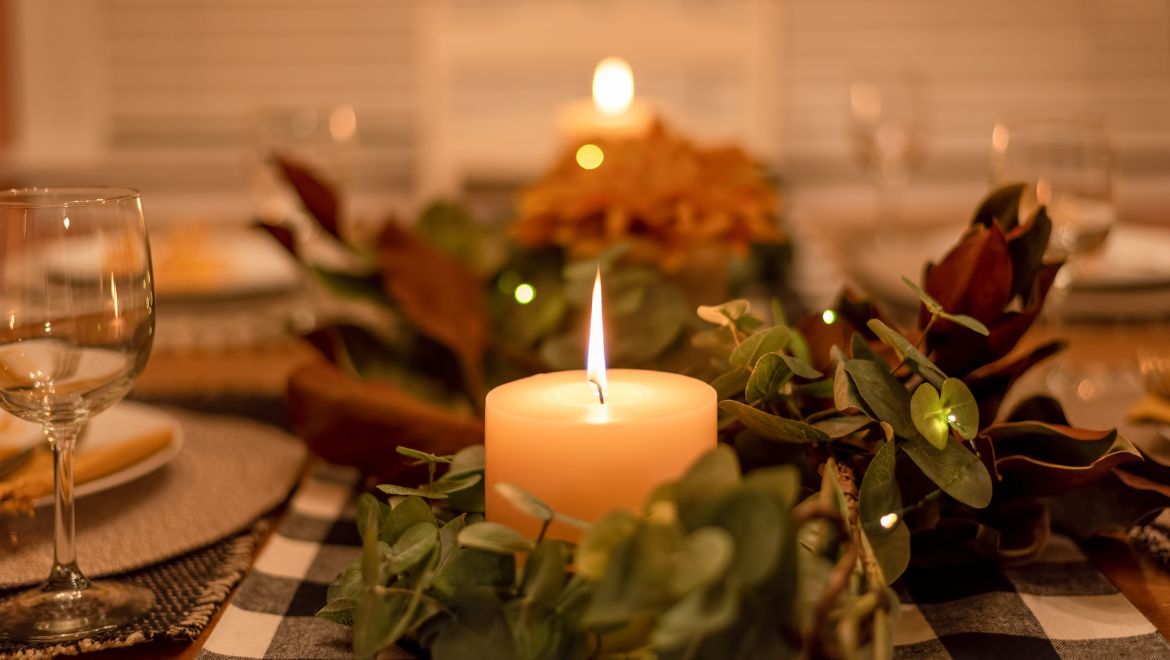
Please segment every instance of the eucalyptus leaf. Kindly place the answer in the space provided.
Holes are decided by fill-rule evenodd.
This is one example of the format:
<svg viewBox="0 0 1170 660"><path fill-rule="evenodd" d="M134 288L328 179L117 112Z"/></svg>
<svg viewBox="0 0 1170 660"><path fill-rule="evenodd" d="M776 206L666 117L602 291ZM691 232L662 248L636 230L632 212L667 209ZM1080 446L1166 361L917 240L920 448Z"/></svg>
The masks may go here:
<svg viewBox="0 0 1170 660"><path fill-rule="evenodd" d="M760 357L746 384L744 392L745 399L750 403L754 404L772 399L779 394L780 387L792 378L793 371L778 353L769 353Z"/></svg>
<svg viewBox="0 0 1170 660"><path fill-rule="evenodd" d="M595 522L585 534L576 550L574 567L578 575L593 580L599 580L605 573L614 547L634 534L637 527L637 517L626 509L614 509L605 514Z"/></svg>
<svg viewBox="0 0 1170 660"><path fill-rule="evenodd" d="M360 557L342 570L328 588L327 593L327 601L331 602L339 599L355 600L359 597L364 586L362 578L361 564Z"/></svg>
<svg viewBox="0 0 1170 660"><path fill-rule="evenodd" d="M897 448L895 442L885 442L880 447L865 472L859 491L859 504L861 525L882 573L883 581L891 585L905 570L910 560L910 532L902 518L902 499L895 475Z"/></svg>
<svg viewBox="0 0 1170 660"><path fill-rule="evenodd" d="M847 358L836 362L833 387L834 405L838 411L858 410L870 416L870 411L863 401L861 396L857 389L856 385L848 374L846 368Z"/></svg>
<svg viewBox="0 0 1170 660"><path fill-rule="evenodd" d="M730 398L744 392L746 386L753 372L742 366L737 366L715 378L710 384L716 391L717 397L720 399Z"/></svg>
<svg viewBox="0 0 1170 660"><path fill-rule="evenodd" d="M732 583L721 582L704 589L692 591L660 616L651 638L654 648L666 650L676 649L729 626L734 622L740 610L739 594Z"/></svg>
<svg viewBox="0 0 1170 660"><path fill-rule="evenodd" d="M978 320L968 315L962 314L952 314L945 312L939 312L939 317L949 320L959 325L969 329L981 335L986 336L990 335L990 330L982 323Z"/></svg>
<svg viewBox="0 0 1170 660"><path fill-rule="evenodd" d="M705 526L696 530L686 537L679 553L676 557L670 580L670 587L673 594L680 597L694 590L711 584L722 578L728 568L735 553L735 543L727 531L719 527Z"/></svg>
<svg viewBox="0 0 1170 660"><path fill-rule="evenodd" d="M941 451L945 446L950 433L950 427L947 422L946 415L938 391L929 383L922 383L915 391L911 399L911 417L916 430L932 445Z"/></svg>
<svg viewBox="0 0 1170 660"><path fill-rule="evenodd" d="M433 594L448 603L453 603L460 592L477 587L485 587L495 590L509 589L514 586L515 576L515 562L511 553L502 553L495 551L487 551L472 547L454 548L448 559L438 570L431 584Z"/></svg>
<svg viewBox="0 0 1170 660"><path fill-rule="evenodd" d="M757 468L748 473L744 479L744 485L767 493L786 509L790 509L795 503L800 488L801 480L800 470L793 465L778 465L776 466Z"/></svg>
<svg viewBox="0 0 1170 660"><path fill-rule="evenodd" d="M699 305L697 309L697 314L699 318L709 323L720 326L728 326L733 324L741 317L749 313L751 304L745 299L736 299L714 306Z"/></svg>
<svg viewBox="0 0 1170 660"><path fill-rule="evenodd" d="M444 476L448 478L474 472L483 472L485 464L483 444L474 444L460 450L453 456L449 470Z"/></svg>
<svg viewBox="0 0 1170 660"><path fill-rule="evenodd" d="M801 358L783 354L778 354L788 367L795 375L805 379L815 379L820 378L824 375L809 364L806 360ZM795 338L798 335L794 332L791 337Z"/></svg>
<svg viewBox="0 0 1170 660"><path fill-rule="evenodd" d="M677 514L687 527L692 529L705 525L717 506L720 498L740 483L741 472L738 458L733 449L720 443L715 449L702 455L674 485L672 491L677 507ZM666 505L671 504L669 500L662 500L657 504Z"/></svg>
<svg viewBox="0 0 1170 660"><path fill-rule="evenodd" d="M378 538L382 522L388 507L366 492L359 497L356 507L356 519L358 532L363 541L367 538Z"/></svg>
<svg viewBox="0 0 1170 660"><path fill-rule="evenodd" d="M974 508L984 508L990 503L992 495L992 485L991 476L981 460L970 451L951 437L941 451L933 447L916 432L902 444L902 448L925 475L946 493L955 499Z"/></svg>
<svg viewBox="0 0 1170 660"><path fill-rule="evenodd" d="M787 327L780 326L766 329L751 335L742 341L731 354L730 359L731 365L740 366L754 367L756 363L764 354L781 351L788 343L791 333Z"/></svg>
<svg viewBox="0 0 1170 660"><path fill-rule="evenodd" d="M870 345L868 340L861 334L856 332L851 335L850 342L851 358L883 363L886 361L876 353Z"/></svg>
<svg viewBox="0 0 1170 660"><path fill-rule="evenodd" d="M748 428L765 438L779 442L806 443L827 442L830 438L826 433L815 427L806 423L773 415L733 400L724 400L719 403L720 409L733 415Z"/></svg>
<svg viewBox="0 0 1170 660"><path fill-rule="evenodd" d="M813 426L825 433L832 439L842 438L864 428L874 421L865 415L844 415L831 417L813 422Z"/></svg>
<svg viewBox="0 0 1170 660"><path fill-rule="evenodd" d="M502 524L491 522L480 522L466 527L459 532L458 539L459 543L464 546L497 553L508 554L519 552L527 552L532 549L533 543L518 532Z"/></svg>
<svg viewBox="0 0 1170 660"><path fill-rule="evenodd" d="M434 551L438 544L438 529L432 522L421 522L408 528L394 544L388 547L386 566L388 573L395 575L403 574L413 568Z"/></svg>
<svg viewBox="0 0 1170 660"><path fill-rule="evenodd" d="M872 319L867 322L867 325L885 345L892 347L900 359L908 362L925 380L936 388L941 387L947 376L924 354L899 333L895 331L878 319Z"/></svg>
<svg viewBox="0 0 1170 660"><path fill-rule="evenodd" d="M880 420L891 424L899 436L907 438L917 434L910 416L910 395L902 384L890 372L885 364L862 360L853 359L845 362L845 369L864 401Z"/></svg>
<svg viewBox="0 0 1170 660"><path fill-rule="evenodd" d="M396 452L402 455L421 461L422 463L437 464L448 464L452 463L453 456L441 456L404 446L396 446Z"/></svg>
<svg viewBox="0 0 1170 660"><path fill-rule="evenodd" d="M380 536L380 540L389 544L394 544L406 530L420 523L437 524L429 503L414 495L401 501L391 510L386 513Z"/></svg>
<svg viewBox="0 0 1170 660"><path fill-rule="evenodd" d="M941 394L941 403L946 414L946 419L950 426L956 430L963 439L970 440L974 439L979 430L979 409L977 401L962 379L950 378L943 383Z"/></svg>
<svg viewBox="0 0 1170 660"><path fill-rule="evenodd" d="M771 575L777 564L785 532L785 520L787 516L775 499L761 490L750 488L738 488L724 497L712 522L726 530L734 541L735 557L730 570L738 582L747 585L759 583Z"/></svg>
<svg viewBox="0 0 1170 660"><path fill-rule="evenodd" d="M316 612L317 617L345 625L352 626L354 622L354 614L358 601L356 598L339 598L334 600L330 600L327 604Z"/></svg>
<svg viewBox="0 0 1170 660"><path fill-rule="evenodd" d="M943 311L942 305L925 291L922 287L904 275L901 278L902 282L915 293L915 294L932 314L935 314Z"/></svg>
<svg viewBox="0 0 1170 660"><path fill-rule="evenodd" d="M380 526L383 515L379 507L380 503L369 494L363 494L359 499L357 507L357 519L358 527L362 540L362 551L360 557L361 572L364 584L371 586L384 584L381 568L381 556L379 545Z"/></svg>
<svg viewBox="0 0 1170 660"><path fill-rule="evenodd" d="M495 490L517 509L533 517L543 521L551 520L554 514L553 510L544 502L535 496L510 483L500 483L495 485Z"/></svg>
<svg viewBox="0 0 1170 660"><path fill-rule="evenodd" d="M419 591L412 594L386 590L380 587L370 587L362 594L355 611L353 633L353 650L356 657L372 657L380 650L395 643L410 627L414 611L417 607L420 595Z"/></svg>
<svg viewBox="0 0 1170 660"><path fill-rule="evenodd" d="M427 499L446 499L448 494L431 490L425 487L415 488L406 487L393 484L383 484L377 486L378 490L390 495L397 496L414 496Z"/></svg>
<svg viewBox="0 0 1170 660"><path fill-rule="evenodd" d="M568 577L567 569L569 558L569 552L563 541L544 539L538 543L526 562L521 590L529 600L554 608Z"/></svg>

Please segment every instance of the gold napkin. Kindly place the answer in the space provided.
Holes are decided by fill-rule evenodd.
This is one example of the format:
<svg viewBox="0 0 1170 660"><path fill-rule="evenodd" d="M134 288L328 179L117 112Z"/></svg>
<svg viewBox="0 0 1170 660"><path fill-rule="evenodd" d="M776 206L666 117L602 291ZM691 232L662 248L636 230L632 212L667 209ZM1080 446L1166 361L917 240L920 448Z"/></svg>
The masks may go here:
<svg viewBox="0 0 1170 660"><path fill-rule="evenodd" d="M1170 424L1170 399L1147 393L1129 410L1128 416L1131 421L1140 422L1156 422Z"/></svg>
<svg viewBox="0 0 1170 660"><path fill-rule="evenodd" d="M171 442L171 431L168 427L130 436L116 442L89 450L83 445L75 457L74 468L74 483L78 485L109 475L142 461L166 447ZM32 512L35 499L51 494L53 490L52 455L46 446L36 450L31 458L22 466L0 482L0 514L23 512ZM12 452L0 446L0 459Z"/></svg>

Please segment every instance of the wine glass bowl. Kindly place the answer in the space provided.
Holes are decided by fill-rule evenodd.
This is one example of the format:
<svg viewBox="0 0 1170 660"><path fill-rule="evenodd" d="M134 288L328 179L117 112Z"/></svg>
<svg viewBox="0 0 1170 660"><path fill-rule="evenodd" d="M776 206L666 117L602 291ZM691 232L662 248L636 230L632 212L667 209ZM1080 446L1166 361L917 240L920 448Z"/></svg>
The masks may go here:
<svg viewBox="0 0 1170 660"><path fill-rule="evenodd" d="M126 188L60 188L0 191L0 408L42 427L54 455L54 563L46 584L0 604L0 639L24 641L57 641L84 637L119 626L141 615L154 602L151 591L129 585L90 582L77 566L74 538L73 503L73 452L79 434L87 420L123 398L148 360L154 333L153 285L148 240L138 192Z"/></svg>
<svg viewBox="0 0 1170 660"><path fill-rule="evenodd" d="M1045 205L1053 226L1047 257L1054 259L1074 259L1070 262L1075 269L1087 265L1084 257L1100 254L1114 221L1112 156L1104 117L1074 115L1047 117L1016 117L1000 121L992 131L991 179L994 184L1026 183L1021 212L1027 215L1039 205Z"/></svg>

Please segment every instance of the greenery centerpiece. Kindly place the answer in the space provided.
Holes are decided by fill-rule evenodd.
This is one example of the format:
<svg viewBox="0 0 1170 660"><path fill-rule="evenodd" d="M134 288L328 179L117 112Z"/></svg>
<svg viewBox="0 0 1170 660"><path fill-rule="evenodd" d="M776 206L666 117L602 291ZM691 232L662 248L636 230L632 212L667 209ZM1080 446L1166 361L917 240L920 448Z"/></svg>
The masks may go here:
<svg viewBox="0 0 1170 660"><path fill-rule="evenodd" d="M375 251L380 269L365 276L319 272L339 290L353 289L384 306L382 318L401 321L447 349L447 360L402 361L374 324L363 329L372 339L340 326L316 341L344 369L311 367L291 382L294 416L316 450L330 458L364 462L370 472L404 481L403 461L413 462L425 479L380 487L389 499L365 495L358 504L363 553L333 584L321 616L354 625L354 654L366 657L395 642L436 658L485 657L890 657L897 600L888 586L915 561L1024 560L1043 547L1054 516L1103 489L1134 512L1162 496L1140 452L1116 432L1071 428L1056 400L1036 395L1003 409L1011 387L1026 371L1061 348L1057 341L1021 350L1019 342L1038 315L1059 266L1042 261L1052 226L1043 208L1020 218L1021 185L996 190L984 200L955 247L926 270L922 283L905 282L921 300L916 326L899 329L868 302L846 294L825 314L788 322L783 305L773 301L766 320L745 298L697 309L698 331L682 321L669 347L645 358L707 376L721 397L720 445L676 481L660 485L638 512L615 511L587 525L579 546L546 537L526 538L509 528L483 519L481 424L476 416L441 413L438 403L403 396L401 382L442 374L469 394L490 380L475 362L494 341L491 322L465 323L472 282L460 260L432 249L418 235L390 225ZM631 271L629 314L637 318L646 294L664 282L662 271L621 264L620 246L599 256L612 281ZM557 262L564 292L586 287L596 263ZM531 494L507 486L504 493L519 508L547 522L560 515ZM1105 518L1120 520L1115 506Z"/></svg>

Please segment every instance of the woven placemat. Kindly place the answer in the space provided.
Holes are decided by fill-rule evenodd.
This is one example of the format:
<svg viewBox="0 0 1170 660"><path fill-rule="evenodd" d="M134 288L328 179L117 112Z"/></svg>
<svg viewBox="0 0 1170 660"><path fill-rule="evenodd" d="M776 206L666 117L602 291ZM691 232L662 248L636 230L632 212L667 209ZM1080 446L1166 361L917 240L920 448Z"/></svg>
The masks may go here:
<svg viewBox="0 0 1170 660"><path fill-rule="evenodd" d="M304 462L305 448L299 440L272 426L231 416L209 415L168 408L184 429L185 444L179 455L164 467L134 482L77 500L77 536L79 565L90 578L139 569L211 544L248 529L260 515L281 503L295 484ZM35 518L0 518L0 589L38 583L47 577L52 557L52 511L42 507Z"/></svg>
<svg viewBox="0 0 1170 660"><path fill-rule="evenodd" d="M105 634L64 643L21 645L0 641L0 660L33 660L113 648L120 648L157 640L189 641L198 638L216 610L247 571L258 542L266 530L266 523L258 523L249 531L155 566L118 576L114 579L143 586L154 592L157 604L143 618L131 625ZM15 589L0 593L1 599L21 590Z"/></svg>

